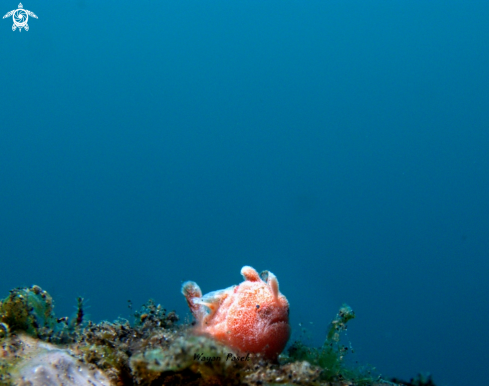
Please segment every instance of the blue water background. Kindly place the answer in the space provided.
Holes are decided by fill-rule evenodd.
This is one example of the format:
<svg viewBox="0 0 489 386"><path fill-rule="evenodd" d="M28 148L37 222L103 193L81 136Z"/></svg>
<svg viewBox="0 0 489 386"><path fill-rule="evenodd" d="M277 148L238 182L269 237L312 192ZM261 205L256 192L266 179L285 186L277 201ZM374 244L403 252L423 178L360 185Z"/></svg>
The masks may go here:
<svg viewBox="0 0 489 386"><path fill-rule="evenodd" d="M189 320L180 286L184 280L196 280L205 292L239 283L242 265L274 271L291 305L291 321L296 337L304 327L311 344L322 344L327 325L343 302L350 304L357 314L347 333L356 353L355 360L376 366L383 375L410 378L418 372L431 372L438 385L476 385L487 378L489 295L489 1L450 0L326 1L112 1L26 1L23 6L40 17L29 19L30 31L12 32L12 18L0 20L0 297L13 287L37 284L54 296L58 315L71 315L78 295L87 299L92 320L129 317L128 299L137 307L150 297ZM17 2L1 0L2 15L17 7Z"/></svg>

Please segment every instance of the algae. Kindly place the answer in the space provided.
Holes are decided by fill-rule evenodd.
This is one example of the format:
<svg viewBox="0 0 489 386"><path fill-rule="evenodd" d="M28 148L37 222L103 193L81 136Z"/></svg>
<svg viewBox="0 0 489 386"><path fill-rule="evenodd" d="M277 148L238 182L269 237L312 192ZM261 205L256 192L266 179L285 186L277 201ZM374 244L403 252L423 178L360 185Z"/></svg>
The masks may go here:
<svg viewBox="0 0 489 386"><path fill-rule="evenodd" d="M23 331L28 334L35 337L40 336L45 329L53 329L56 323L53 310L53 301L50 295L38 286L35 285L29 288L18 288L10 291L10 295L0 302L0 320L3 332L0 337L15 331Z"/></svg>
<svg viewBox="0 0 489 386"><path fill-rule="evenodd" d="M324 344L320 347L310 347L299 341L295 341L288 349L289 360L298 361L305 361L321 369L320 379L329 382L345 381L350 382L356 385L371 385L380 380L380 377L373 375L373 370L368 367L358 365L354 367L346 363L345 358L348 353L352 351L350 347L341 343L341 339L342 333L346 332L348 322L355 317L355 313L348 304L343 304L329 326L326 338Z"/></svg>

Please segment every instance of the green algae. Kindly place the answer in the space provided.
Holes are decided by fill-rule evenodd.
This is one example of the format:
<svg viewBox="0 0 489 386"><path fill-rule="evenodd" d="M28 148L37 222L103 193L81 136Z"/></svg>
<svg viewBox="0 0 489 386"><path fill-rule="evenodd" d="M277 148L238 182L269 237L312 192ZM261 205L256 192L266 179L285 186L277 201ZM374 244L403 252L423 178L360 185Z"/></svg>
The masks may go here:
<svg viewBox="0 0 489 386"><path fill-rule="evenodd" d="M0 320L3 332L0 337L5 336L16 331L22 331L32 336L37 337L45 330L49 330L54 328L56 324L53 309L53 301L50 295L38 286L33 286L29 288L19 288L11 290L9 296L0 301Z"/></svg>
<svg viewBox="0 0 489 386"><path fill-rule="evenodd" d="M0 301L0 340L7 337L12 334L22 333L45 341L59 344L63 344L75 342L78 336L83 332L84 322L83 298L77 298L77 315L71 320L67 317L56 318L54 311L54 303L52 298L47 291L36 285L31 287L21 288L21 287L11 290L9 296Z"/></svg>
<svg viewBox="0 0 489 386"><path fill-rule="evenodd" d="M324 344L320 347L310 347L299 341L294 342L288 349L289 360L296 361L305 361L322 369L320 379L329 382L345 381L350 382L356 385L371 385L379 381L379 377L375 377L372 373L374 369L362 366L351 367L346 363L345 358L348 353L353 350L349 347L340 343L341 339L342 333L346 332L348 322L355 317L355 313L348 304L343 304L329 326L326 338Z"/></svg>

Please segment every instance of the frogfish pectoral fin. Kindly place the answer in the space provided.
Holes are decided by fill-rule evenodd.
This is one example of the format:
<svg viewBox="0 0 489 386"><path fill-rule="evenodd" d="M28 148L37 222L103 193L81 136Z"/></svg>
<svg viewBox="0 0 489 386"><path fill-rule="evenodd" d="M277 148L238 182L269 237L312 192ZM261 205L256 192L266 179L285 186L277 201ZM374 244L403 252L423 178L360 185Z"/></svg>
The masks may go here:
<svg viewBox="0 0 489 386"><path fill-rule="evenodd" d="M200 316L200 306L196 300L202 298L202 292L199 286L195 282L191 281L187 281L183 283L181 292L185 297L187 301L189 307L192 313L196 319Z"/></svg>

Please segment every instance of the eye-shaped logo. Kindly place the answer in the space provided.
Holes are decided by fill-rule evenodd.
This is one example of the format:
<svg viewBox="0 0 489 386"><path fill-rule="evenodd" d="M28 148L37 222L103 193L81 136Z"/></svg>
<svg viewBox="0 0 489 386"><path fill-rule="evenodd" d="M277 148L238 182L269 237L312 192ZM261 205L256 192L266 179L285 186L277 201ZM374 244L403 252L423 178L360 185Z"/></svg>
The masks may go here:
<svg viewBox="0 0 489 386"><path fill-rule="evenodd" d="M37 19L38 18L33 12L24 9L22 3L19 3L18 8L9 12L3 16L4 19L12 15L13 20L13 24L12 29L14 31L18 28L20 33L23 27L27 31L29 30L29 26L27 23L29 16L31 16Z"/></svg>

